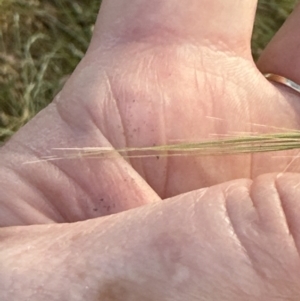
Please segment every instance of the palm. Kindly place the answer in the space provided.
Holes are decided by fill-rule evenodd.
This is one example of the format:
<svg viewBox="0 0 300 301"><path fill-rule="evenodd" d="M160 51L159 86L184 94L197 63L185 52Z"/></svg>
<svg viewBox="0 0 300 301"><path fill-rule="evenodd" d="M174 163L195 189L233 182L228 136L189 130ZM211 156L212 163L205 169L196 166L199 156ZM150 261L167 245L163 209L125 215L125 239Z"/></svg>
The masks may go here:
<svg viewBox="0 0 300 301"><path fill-rule="evenodd" d="M291 93L278 90L265 80L253 63L250 53L250 49L242 51L234 49L226 52L217 45L202 46L169 43L170 45L150 45L146 51L144 44L136 44L126 48L122 47L101 57L98 64L94 63L97 52L93 52L88 55L85 63L94 62L88 69L89 74L94 74L94 79L89 88L102 96L89 98L84 104L102 132L116 148L159 145L189 141L199 141L237 133L270 132L283 131L279 128L298 128L298 122L296 118L296 97ZM271 154L255 155L248 154L235 156L177 157L158 157L143 159L131 159L132 166L141 174L160 196L164 198L195 189L212 185L233 179L246 177L250 178L266 172L282 172L290 161L290 157L274 158ZM83 74L78 81L77 77L70 85L73 90L82 79ZM81 99L87 93L83 90ZM105 71L99 73L100 68ZM110 62L108 67L105 61Z"/></svg>
<svg viewBox="0 0 300 301"><path fill-rule="evenodd" d="M124 20L108 14L100 15L93 40L87 54L55 102L32 121L30 132L23 128L3 151L9 158L2 161L11 162L11 154L17 153L10 168L22 178L31 178L31 185L45 191L42 197L50 206L46 216L55 221L74 221L117 212L184 192L241 177L251 178L265 172L284 171L291 160L287 155L276 159L271 154L215 157L168 157L140 159L131 159L131 165L123 159L106 159L100 158L50 161L32 165L23 165L24 161L30 161L57 154L53 148L92 147L111 146L118 148L133 146L148 146L185 141L197 141L234 132L258 132L275 131L273 127L288 128L298 128L297 97L289 91L274 87L264 79L253 63L250 52L250 43L255 3L248 1L234 7L236 19L229 18L227 5L220 1L192 2L194 7L200 14L190 19L194 10L178 11L178 21L171 19L166 23L159 23L169 15L169 9L178 7L171 1L170 7L159 4L159 14L153 13L141 2L131 6L133 13L140 14L141 23L128 22L124 12ZM30 191L29 199L43 207L40 194ZM117 14L128 9L125 3L111 8L111 12ZM52 206L61 208L59 214L53 213ZM108 1L104 5L104 11L114 4ZM177 25L190 23L186 29ZM31 150L24 155L24 145ZM211 21L218 14L218 22ZM155 4L148 4L154 10ZM260 123L266 127L254 126ZM7 200L14 196L7 195ZM3 211L3 216L10 216ZM153 23L153 18L159 20Z"/></svg>

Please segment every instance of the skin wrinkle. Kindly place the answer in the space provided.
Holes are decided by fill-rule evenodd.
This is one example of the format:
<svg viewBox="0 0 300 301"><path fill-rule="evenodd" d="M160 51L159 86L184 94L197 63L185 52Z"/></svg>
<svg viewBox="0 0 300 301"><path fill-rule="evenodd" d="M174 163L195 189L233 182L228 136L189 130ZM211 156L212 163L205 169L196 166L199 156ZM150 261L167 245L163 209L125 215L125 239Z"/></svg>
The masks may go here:
<svg viewBox="0 0 300 301"><path fill-rule="evenodd" d="M198 73L197 71L199 70L197 70L195 62L194 63L194 80L196 89L196 93L199 95L201 95L201 91L199 83Z"/></svg>
<svg viewBox="0 0 300 301"><path fill-rule="evenodd" d="M231 221L230 215L228 214L227 205L226 199L228 198L226 191L237 185L233 184L227 188L224 192L223 188L221 193L222 193L224 197L224 209L223 214L227 218L223 219L228 221L228 224L232 231L230 232L234 234L234 235L229 236L235 238L236 239L234 239L241 248L241 252L246 255L247 260L248 258L249 266L253 267L253 270L256 271L254 267L246 249L243 245L236 232ZM209 188L203 188L205 189L201 189L201 194L196 200L196 201L192 203L196 206L196 203L203 201L202 197L203 198L205 198L205 194L211 189ZM250 297L257 298L257 296L252 295L246 291L243 290L241 291L241 286L240 288L237 284L236 286L236 290L237 292L242 292L245 295ZM227 301L232 300L226 298ZM239 189L238 187L235 189ZM231 284L234 285L234 284L235 283Z"/></svg>
<svg viewBox="0 0 300 301"><path fill-rule="evenodd" d="M247 111L249 118L249 122L246 124L250 127L249 130L250 133L254 133L256 132L253 126L254 122L253 124L254 117L253 119L253 110L251 110L251 106L249 106L247 102L243 104L245 105L246 103L247 107ZM249 178L252 179L253 179L254 175L254 159L255 155L254 153L250 153L249 156ZM250 91L245 88L247 87L242 86L241 87L245 94L246 96L249 92ZM265 77L262 78L265 79ZM245 109L244 112L245 114Z"/></svg>
<svg viewBox="0 0 300 301"><path fill-rule="evenodd" d="M111 81L107 72L105 70L104 72L104 78L106 79L107 89L108 87L108 92L111 96L112 100L113 100L118 113L118 116L120 120L122 128L122 134L125 141L125 147L129 146L128 145L126 130L124 125L124 121L120 112L120 110L117 98L116 99L115 94L111 84ZM93 114L89 114L92 116L92 120L94 121L95 126L97 125L96 120L95 122ZM108 140L109 141L108 137L104 137ZM124 154L127 155L127 152Z"/></svg>
<svg viewBox="0 0 300 301"><path fill-rule="evenodd" d="M26 176L22 173L20 169L17 170L19 171L13 170L14 175L18 178L19 178L21 182L31 189L38 197L39 201L44 200L44 205L39 209L34 206L34 204L29 204L30 203L24 200L23 199L23 203L28 204L30 207L31 208L47 218L47 219L57 223L62 222L66 220L59 209L51 202L47 202L48 198L44 192L37 186L35 186L31 177ZM53 212L47 212L50 213L54 213L55 217L55 219L50 218L46 213L44 209L44 206L48 209L49 209ZM7 169L10 171L13 171L6 167L2 167L2 169ZM2 206L3 202L1 205Z"/></svg>
<svg viewBox="0 0 300 301"><path fill-rule="evenodd" d="M280 219L285 221L284 224L284 234L289 234L289 228L286 222L286 218L285 213L283 210L280 197L278 193L277 188L274 183L274 179L272 179L272 187L268 182L269 187L273 190L271 191L276 193L276 198L274 195L274 206L279 205L280 208L276 207L274 208L279 209L281 209L279 213L279 217ZM259 203L258 202L258 207L254 206L257 208L257 213L260 221L265 221L266 220L266 216L264 216L262 210L259 210L261 207ZM263 187L259 186L255 186L256 190L261 191L259 190ZM255 196L251 196L251 189L250 192L251 199L255 200ZM269 228L269 226L267 230L271 230ZM266 197L264 194L263 197ZM255 201L252 202L255 204ZM253 193L255 194L255 190ZM278 210L275 211L278 212Z"/></svg>
<svg viewBox="0 0 300 301"><path fill-rule="evenodd" d="M171 158L166 157L165 159L164 157L165 163L166 161L165 168L165 178L163 179L164 181L164 188L163 192L162 199L167 195L167 189L169 185L169 181L170 175L169 177L170 169L170 164Z"/></svg>
<svg viewBox="0 0 300 301"><path fill-rule="evenodd" d="M124 118L123 118L121 113L119 104L119 100L115 97L116 93L112 87L111 82L111 80L106 71L105 76L107 77L107 81L109 85L109 87L112 97L114 100L118 113L122 126L125 143L125 147L129 147L128 138L126 134L126 130ZM143 164L140 164L139 167L139 172L140 176L146 180L147 183L147 178L146 174L144 170ZM131 166L133 166L132 162L132 158L127 158L129 159L124 159L124 160L128 161ZM137 73L139 73L139 69L141 65L142 64L140 64L137 69ZM125 156L127 154L126 152Z"/></svg>
<svg viewBox="0 0 300 301"><path fill-rule="evenodd" d="M64 104L64 103L61 99L62 96L59 97L60 101L57 101L49 105L53 105L54 109L58 114L58 117L59 115L61 121L66 125L66 128L71 129L71 132L75 132L78 127L78 125L76 125L73 121L73 125L67 118L68 114L65 114L65 110L63 106ZM67 83L66 86L68 83L67 81Z"/></svg>
<svg viewBox="0 0 300 301"><path fill-rule="evenodd" d="M168 183L169 175L168 177L169 171L169 163L171 159L172 158L164 157L164 161L165 169L165 175L163 179L163 182L165 183L162 184L163 188L162 197L163 199L166 195L167 187L168 187ZM165 130L169 128L169 126L165 124L167 123L166 118L161 118L162 120L160 123L162 129L162 133L161 137L164 137L164 141L162 141L162 144L166 145L167 143L167 130ZM165 98L163 94L161 97L163 101L162 102L162 116L167 116L166 103L166 96ZM159 91L164 91L161 87L158 74L155 71L155 83L158 88Z"/></svg>
<svg viewBox="0 0 300 301"><path fill-rule="evenodd" d="M51 224L50 223L54 222L54 221L46 216L47 215L42 214L42 212L31 206L26 202L24 202L21 198L20 202L22 205L22 211L24 211L25 213L26 209L24 208L29 208L29 211L32 212L32 215L35 215L34 212L38 212L38 216L42 216L46 217L47 219L44 219L43 218L43 223L47 223ZM28 221L26 217L25 217L23 213L22 215L20 210L16 210L18 211L14 211L13 217L15 218L17 224L21 222L21 224L26 225L28 224ZM2 202L1 205L1 209L6 208L8 212L11 212L11 209L9 205ZM37 217L35 216L35 219L38 221ZM8 226L4 225L3 228ZM18 198L14 199L18 201ZM48 222L47 221L47 220L48 218Z"/></svg>
<svg viewBox="0 0 300 301"><path fill-rule="evenodd" d="M47 161L62 174L66 176L70 183L72 182L73 183L73 187L76 187L76 191L79 187L80 192L84 193L85 198L87 204L88 201L91 205L92 204L94 203L89 196L89 194L85 190L81 184L79 184L79 181L75 179L76 178L71 175L72 174L65 171L58 167L59 166L55 164L55 161ZM67 122L64 118L63 114L61 114L57 104L55 104L56 110L61 119L67 126L68 127L70 127ZM82 206L85 204L77 198L75 200L77 201L76 206L73 207L81 208L81 212L86 212L86 211ZM95 128L98 130L99 130L97 127Z"/></svg>
<svg viewBox="0 0 300 301"><path fill-rule="evenodd" d="M195 220L195 221L192 226L193 228L194 233L192 234L196 234L197 229L196 224L195 226L196 221L195 217L197 216L197 204L204 201L203 200L204 196L205 196L209 189L209 187L208 187L200 189L197 193L197 197L194 202L192 202L191 208L192 212L191 217L191 221ZM182 196L184 196L183 194Z"/></svg>
<svg viewBox="0 0 300 301"><path fill-rule="evenodd" d="M210 52L216 54L218 54L218 57L222 57L222 58L227 60L231 59L235 59L237 58L236 53L236 49L232 50L227 44L218 39L215 39L217 40L213 42L212 43L210 39L206 39L207 43L206 44L201 42L200 47L205 49L205 48ZM248 64L249 62L249 57L251 57L251 53L248 48L249 47L245 47L247 48L246 56L244 57L240 54L238 58L245 60Z"/></svg>
<svg viewBox="0 0 300 301"><path fill-rule="evenodd" d="M231 53L224 53L218 49L214 49L210 47L206 47L206 48L202 46L200 49L203 57L205 57L202 62L203 62L201 71L213 76L220 77L223 79L230 80L233 84L239 88L244 88L240 86L240 81L239 83L240 78L236 76L235 72L233 77L227 78L228 72L229 74L233 71L236 71L237 61L238 61L240 66L244 65L245 70L250 70L255 69L255 65L251 62L245 58L239 57L238 58ZM212 69L210 65L205 66L204 62L208 60L208 62L217 57L220 62L226 61L227 63L225 66L229 66L231 68L224 70L224 65L222 69L218 68ZM226 78L219 74L224 74L226 71Z"/></svg>
<svg viewBox="0 0 300 301"><path fill-rule="evenodd" d="M118 107L116 99L115 99L112 87L110 83L111 81L106 71L104 71L103 74L106 80L108 91L108 93L110 93L111 98L115 101L116 107L119 113L117 114L119 115L122 128L121 130L125 141L125 145L121 145L125 147L127 146L125 131L125 129L120 112L119 111L119 107ZM103 136L110 144L113 147L115 147L109 139L109 138L104 135L103 134L101 130L97 120L96 121L94 113L90 108L90 106L87 106L88 112L88 114L94 126ZM123 158L123 159L127 161L127 160Z"/></svg>
<svg viewBox="0 0 300 301"><path fill-rule="evenodd" d="M133 166L137 163L133 163L138 161L138 168L135 168L133 169L138 170L139 175L148 183L147 173L145 171L144 164L142 164L142 160L137 158L135 161L132 157L128 159L132 167ZM143 69L142 66L142 61L137 67L137 74L141 74ZM121 114L120 107L118 104L118 109L120 116ZM144 84L147 88L148 81L144 82ZM135 99L135 101L140 101L136 99L136 95L132 95ZM127 121L129 127L131 126L131 122L129 122ZM128 135L128 139L129 138L132 136ZM124 115L126 116L126 112ZM129 145L127 144L127 146L131 146ZM127 96L123 97L126 98L126 97ZM126 103L126 100L125 101Z"/></svg>
<svg viewBox="0 0 300 301"><path fill-rule="evenodd" d="M285 224L288 235L290 236L292 240L296 250L299 257L300 259L300 252L298 244L296 242L295 234L293 230L292 231L293 227L290 224L289 218L287 217L287 213L282 196L281 197L280 191L278 188L279 182L278 184L278 179L275 179L274 182L274 187L276 191L283 215L284 221L285 219Z"/></svg>
<svg viewBox="0 0 300 301"><path fill-rule="evenodd" d="M274 249L267 249L263 246L259 245L256 245L256 251L263 254L268 258L272 258L273 262L275 261L276 266L284 271L289 275L288 270L286 270L286 267L280 257L274 257ZM259 268L255 269L264 281L269 280L268 285L272 288L276 288L276 282L271 282L277 280L276 278L272 278L269 273L265 271L260 269L260 266L256 266ZM259 219L259 224L264 222L265 218L270 219L270 216L265 217L261 211L264 204L260 205L260 203L258 203L259 208L256 209ZM274 224L266 230L263 230L263 225L260 225L260 227L263 231L262 235L266 235L268 232L272 236L273 230ZM286 239L286 235L288 233L287 229L283 234L281 229L279 235ZM292 288L296 282L293 281L286 281L286 286L289 282L291 285ZM251 192L255 189L262 188L256 186L255 188L251 189L254 185L254 181L251 186L250 191ZM281 200L281 199L273 197L273 200L277 201L276 206ZM275 187L269 183L267 184L271 189ZM281 220L285 218L281 213L279 219ZM286 247L290 248L290 244L288 242ZM298 251L296 248L296 255L298 258ZM262 196L256 196L259 199L264 197ZM255 196L250 198L255 200ZM256 201L253 201L254 206ZM276 208L280 210L277 205ZM274 212L272 216L274 219ZM269 206L273 206L270 203ZM294 274L292 272L291 276ZM277 224L281 224L280 222ZM285 239L281 240L285 241ZM272 208L269 209L272 210ZM290 240L287 241L290 242Z"/></svg>
<svg viewBox="0 0 300 301"><path fill-rule="evenodd" d="M36 160L37 162L42 154L37 152L29 147L25 144L20 142L20 140L18 140L17 143L19 145L23 148L25 148ZM16 171L15 173L17 176L22 177L23 181L28 184L30 184L28 186L32 187L32 191L34 187L33 187L32 183L29 182L29 178L31 177L27 177L20 171L22 170L18 169L18 174ZM55 204L54 204L51 202L46 202L48 206L55 210L56 214L57 214L64 219L64 218L62 214ZM37 190L40 196L41 194L42 198L44 197L45 202L48 198L41 190L36 188L35 190ZM51 165L57 170L59 170L60 169L56 166L52 164L52 161L43 161L44 164L45 162L48 166ZM14 168L13 168L10 170L14 170ZM7 168L10 169L10 168L8 166ZM25 199L24 202L26 202L27 203Z"/></svg>
<svg viewBox="0 0 300 301"><path fill-rule="evenodd" d="M201 93L198 76L197 75L199 71L202 74L203 78L203 86L206 86L208 83L210 86L210 82L207 75L208 75L207 73L202 71L202 70L206 70L203 56L200 56L200 65L198 68L195 60L194 62L194 66L196 75L196 81L197 85L196 87L198 91L198 95L201 95L202 97L203 92ZM209 114L207 111L206 116L207 114L209 115L213 112L215 112L214 107L214 102L210 102L211 110L211 111ZM205 107L204 102L200 102L201 105L202 103L201 109L204 113L205 110ZM202 172L202 168L198 170L200 171L198 172ZM213 95L212 92L210 92L210 95Z"/></svg>
<svg viewBox="0 0 300 301"><path fill-rule="evenodd" d="M175 60L180 59L181 63L185 63L183 67L190 69L196 68L198 70L202 73L206 73L215 77L221 77L222 80L224 80L223 76L218 74L218 71L225 71L222 69L218 70L218 69L211 70L210 66L206 66L205 62L217 57L219 61L228 61L228 66L231 66L234 70L237 65L236 61L243 61L245 64L245 69L250 67L251 69L256 68L254 64L245 58L237 57L230 51L225 53L219 49L214 49L209 43L206 47L202 44L198 46L193 44L187 44L187 41L181 42L176 42L172 41L167 43L156 43L154 48L150 42L136 42L137 45L127 44L129 49L124 46L121 51L130 55L131 49L139 49L138 54L144 53L143 55L148 58L150 53L155 53L155 49L159 49L159 54L166 49L168 50L172 50L171 53L177 52L176 53L180 52L180 56L175 58ZM193 60L194 62L191 67L188 59L187 58L194 57L198 59ZM235 85L239 87L240 83L235 81L235 77L231 77L230 79ZM112 47L111 51L115 50L118 54L119 48L120 47ZM188 54L182 56L182 49L187 49L190 51L183 51ZM199 62L200 60L201 64L197 66L196 62ZM150 55L154 59L155 55ZM136 53L131 54L136 56ZM233 62L230 62L232 58ZM142 67L142 72L144 69Z"/></svg>
<svg viewBox="0 0 300 301"><path fill-rule="evenodd" d="M251 133L255 133L255 132L252 125L253 115L251 112L251 106L249 106L247 102L245 102L243 103L244 107L246 104L246 110L243 110L244 114L247 112L249 117L250 122L247 124L247 128L248 126L250 127L249 132ZM253 159L255 155L254 153L250 153L247 157L250 162L249 163L249 178L252 179L253 179L254 173L253 171L254 163ZM239 89L240 87L247 96L248 92L244 86L240 86ZM237 88L238 90L238 86L236 86ZM246 160L246 157L245 158Z"/></svg>
<svg viewBox="0 0 300 301"><path fill-rule="evenodd" d="M248 63L249 57L252 57L251 51L249 46L248 48L248 44L245 44L244 41L239 45L244 47L240 48L242 47L236 47L236 45L229 47L228 44L228 40L223 41L218 37L213 42L210 38L206 39L208 40L207 47L213 51L218 52L220 56L221 53L222 54L227 57L226 58L230 57L232 58L236 58L236 49L244 50L239 52L239 58L244 58ZM241 55L244 54L244 56ZM234 50L232 49L235 48Z"/></svg>
<svg viewBox="0 0 300 301"><path fill-rule="evenodd" d="M77 180L69 173L65 171L57 166L52 162L51 161L51 165L57 168L60 173L61 174L65 176L70 184L71 187L72 185L74 189L75 187L76 194L78 194L78 190L79 188L79 193L84 195L84 197L79 197L73 198L73 202L76 201L76 204L73 205L73 208L79 208L79 211L83 213L87 212L86 211L84 207L84 202L81 200L84 199L86 204L87 203L93 204L92 200L91 199L88 195L84 188L80 185L79 185ZM90 206L93 207L93 205ZM73 186L72 184L73 182Z"/></svg>
<svg viewBox="0 0 300 301"><path fill-rule="evenodd" d="M25 225L26 224L23 219L24 219L24 216L18 216L20 215L16 212L14 212L14 214L8 220L14 224L21 224ZM8 205L8 204L2 202L1 205L1 212L4 213L6 212L4 210L5 208L8 216L11 212L11 208ZM1 226L1 230L8 225L6 225L6 220L4 220L4 224L2 225ZM5 213L4 215L6 215Z"/></svg>
<svg viewBox="0 0 300 301"><path fill-rule="evenodd" d="M209 95L211 96L211 99L213 99L214 91L214 87L212 86L212 82L209 78L209 77L207 73L205 73L205 77L204 81L205 83L206 91L209 91ZM215 116L215 112L217 112L216 107L214 102L213 101L209 104L211 105L211 112L209 112L210 117L211 115ZM216 131L216 127L218 124L219 123L215 123L215 126L214 124L213 129L214 133L218 133L218 131ZM224 78L220 76L217 76L220 80L221 78L220 82L224 83ZM224 87L225 85L223 84L222 86ZM224 95L226 95L225 93Z"/></svg>
<svg viewBox="0 0 300 301"><path fill-rule="evenodd" d="M284 221L285 231L288 236L291 236L294 241L293 235L291 232L291 227L290 227L284 206L282 198L279 192L277 180L276 182L276 178L273 185L273 188L276 192L276 200L278 203L280 207L281 211L281 217Z"/></svg>
<svg viewBox="0 0 300 301"><path fill-rule="evenodd" d="M170 167L173 159L172 157L165 156L167 157L164 157L165 162L164 182L164 186L163 197L170 195L170 194L167 189L171 186L170 181L171 177L169 176L171 171ZM162 95L163 116L168 116L168 107L172 100L170 100L171 98L169 94L165 93L164 94L166 95ZM165 138L163 143L167 143L168 136L169 136L168 132L170 128L167 120L165 117L165 123L161 122L160 125L162 125L163 130L164 134L161 136ZM169 66L166 66L166 70L168 70L168 72L165 76L166 80L167 85L168 83L168 79L171 78L172 80L174 70L170 70ZM164 87L159 79L158 72L155 73L156 77L155 76L157 87L160 87L159 91L164 91ZM174 53L175 59L176 60L178 56L180 59L180 54L178 50L182 50L182 45L178 48L176 45ZM171 65L172 61L168 61L163 59L162 61L168 63L168 65ZM185 50L185 46L183 49Z"/></svg>
<svg viewBox="0 0 300 301"><path fill-rule="evenodd" d="M253 192L253 187L254 181L252 181L252 182L249 189L248 188L249 196L249 197L253 206L253 209L255 209L255 211L259 219L261 219L261 217L258 210L257 206L253 200L254 199ZM264 279L266 275L258 268L256 267L255 262L256 261L252 260L252 265L254 269L258 276L262 279ZM262 251L267 252L270 257L271 255L271 254L265 250L261 248L259 249ZM256 246L257 248L260 246ZM250 258L250 253L249 256Z"/></svg>
<svg viewBox="0 0 300 301"><path fill-rule="evenodd" d="M237 244L243 254L245 254L246 258L247 258L250 265L255 271L256 269L254 263L250 256L247 249L243 243L236 230L233 222L229 212L227 200L229 195L234 189L230 189L233 187L236 187L235 189L238 190L241 188L236 186L236 184L232 184L232 186L227 187L227 189L223 191L222 191L224 198L224 209L223 214L224 212L225 220L227 221L231 231L229 231L233 234L232 236L236 241ZM229 193L229 189L231 190Z"/></svg>
<svg viewBox="0 0 300 301"><path fill-rule="evenodd" d="M54 162L55 161L49 161L49 164L55 168L67 179L71 186L76 189L77 191L79 187L80 192L82 192L86 198L86 202L87 202L88 198L90 203L93 203L90 199L87 193L83 187L81 186L83 185L79 185L78 181L72 176L71 177L71 173L69 173L58 167ZM81 208L81 212L85 212L84 208L82 208L83 202L79 200L81 199L76 198L74 199L73 197L73 202L75 199L76 203L76 206L73 206L73 208ZM71 222L71 220L69 220L69 222ZM67 218L66 221L68 221L68 220ZM72 184L73 182L73 186Z"/></svg>
<svg viewBox="0 0 300 301"><path fill-rule="evenodd" d="M232 218L230 212L229 214L228 201L228 195L229 197L228 191L230 187L223 192L224 193L225 207L224 213L226 214L230 226L235 237L237 242L241 249L241 252L245 255L248 260L249 264L252 268L255 273L259 278L262 282L265 276L260 270L255 263L255 260L251 257L250 253L244 243L242 238L238 233L238 231L236 231L236 227L232 221ZM255 205L253 201L252 200L251 194L251 190L253 185L253 180L250 186L247 190L249 196L252 202L251 202L255 210ZM240 189L240 187L236 187L236 191ZM229 192L232 193L233 189ZM233 184L233 186L231 187L237 186ZM241 202L244 200L238 200ZM257 212L257 208L255 211Z"/></svg>

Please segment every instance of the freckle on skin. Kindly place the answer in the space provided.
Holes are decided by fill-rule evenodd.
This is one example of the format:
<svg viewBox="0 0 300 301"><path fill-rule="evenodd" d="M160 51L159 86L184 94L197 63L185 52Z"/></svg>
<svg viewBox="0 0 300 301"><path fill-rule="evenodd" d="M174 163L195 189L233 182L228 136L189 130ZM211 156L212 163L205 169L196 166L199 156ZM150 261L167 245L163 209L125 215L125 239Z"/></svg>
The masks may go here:
<svg viewBox="0 0 300 301"><path fill-rule="evenodd" d="M125 279L122 279L103 285L99 291L99 294L97 300L102 301L138 301L136 300L143 301L153 301L158 299L149 291L141 290L137 287L131 282Z"/></svg>

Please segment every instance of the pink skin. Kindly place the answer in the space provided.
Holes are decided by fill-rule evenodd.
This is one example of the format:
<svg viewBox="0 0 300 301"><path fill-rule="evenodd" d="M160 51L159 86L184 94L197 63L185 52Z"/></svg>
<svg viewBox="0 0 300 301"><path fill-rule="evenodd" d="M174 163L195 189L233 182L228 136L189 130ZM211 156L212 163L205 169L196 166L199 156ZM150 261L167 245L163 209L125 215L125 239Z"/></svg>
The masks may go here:
<svg viewBox="0 0 300 301"><path fill-rule="evenodd" d="M261 74L251 59L250 40L256 1L188 0L188 4L181 1L109 0L103 2L92 41L87 54L55 101L22 129L1 149L0 190L0 265L0 300L139 300L299 300L300 292L299 230L300 190L297 159L298 151L280 153L280 157L270 154L212 157L159 158L126 160L121 157L65 160L23 164L53 154L55 148L110 146L117 148L170 143L179 139L189 141L237 132L279 132L278 128L299 129L299 96L287 88L272 85ZM300 82L296 45L298 24L300 11L298 7L282 30L266 50L259 63L262 72L277 72Z"/></svg>

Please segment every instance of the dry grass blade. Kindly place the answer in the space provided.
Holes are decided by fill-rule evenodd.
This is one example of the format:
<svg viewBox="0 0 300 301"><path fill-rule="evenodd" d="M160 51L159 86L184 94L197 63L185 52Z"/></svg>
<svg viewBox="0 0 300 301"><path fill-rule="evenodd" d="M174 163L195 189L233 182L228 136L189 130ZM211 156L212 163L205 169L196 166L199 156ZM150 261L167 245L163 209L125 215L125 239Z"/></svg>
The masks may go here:
<svg viewBox="0 0 300 301"><path fill-rule="evenodd" d="M66 160L82 158L116 158L120 156L124 158L138 158L188 156L213 156L235 154L241 154L263 152L276 152L295 149L300 149L300 131L292 131L290 132L269 134L257 135L253 135L234 137L219 139L207 140L198 142L163 145L147 147L135 147L119 149L115 149L111 147L97 147L75 148L55 148L52 150L54 154L52 156L42 157L40 160L28 162L25 164L47 161Z"/></svg>

